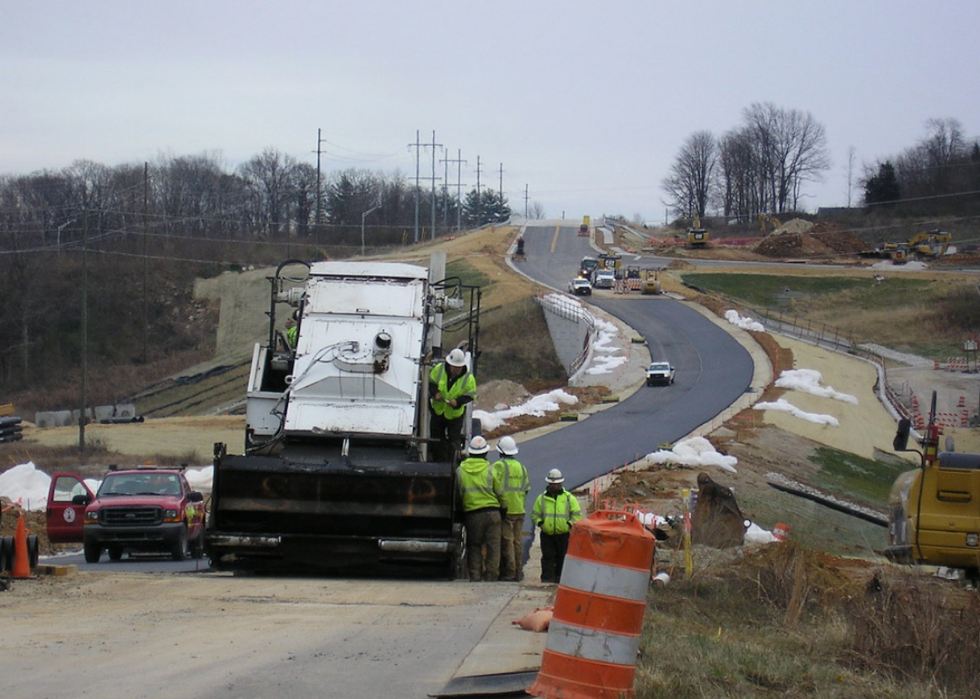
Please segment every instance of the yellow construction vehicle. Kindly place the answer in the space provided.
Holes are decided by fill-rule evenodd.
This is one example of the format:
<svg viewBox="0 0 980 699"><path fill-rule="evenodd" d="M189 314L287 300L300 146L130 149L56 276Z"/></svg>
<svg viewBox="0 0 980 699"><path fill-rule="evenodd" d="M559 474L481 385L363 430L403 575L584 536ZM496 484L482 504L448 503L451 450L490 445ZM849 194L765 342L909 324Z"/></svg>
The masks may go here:
<svg viewBox="0 0 980 699"><path fill-rule="evenodd" d="M709 234L701 225L699 214L694 213L692 217L693 221L693 226L687 229L687 248L703 248L707 246L709 238Z"/></svg>
<svg viewBox="0 0 980 699"><path fill-rule="evenodd" d="M907 244L910 251L917 256L930 258L935 257L939 257L945 254L951 241L952 234L936 229L935 230L919 233L910 238Z"/></svg>
<svg viewBox="0 0 980 699"><path fill-rule="evenodd" d="M621 268L622 262L621 256L617 254L605 253L601 253L598 257L598 268L614 272L615 278L621 278L622 274Z"/></svg>
<svg viewBox="0 0 980 699"><path fill-rule="evenodd" d="M641 294L648 295L654 295L662 293L662 286L658 276L658 270L648 270L643 271L644 276L641 288Z"/></svg>
<svg viewBox="0 0 980 699"><path fill-rule="evenodd" d="M946 253L952 238L950 233L937 229L930 231L918 233L906 241L900 242L884 242L875 249L879 257L890 258L894 264L904 264L912 257L923 259L931 259L940 257Z"/></svg>
<svg viewBox="0 0 980 699"><path fill-rule="evenodd" d="M767 236L769 233L773 232L782 225L780 220L774 217L764 214L759 214L758 218L760 225L761 233L763 237ZM767 225L772 225L772 230L767 230Z"/></svg>
<svg viewBox="0 0 980 699"><path fill-rule="evenodd" d="M591 224L589 215L585 215L579 229L578 235L584 236L588 236L590 232L590 226Z"/></svg>
<svg viewBox="0 0 980 699"><path fill-rule="evenodd" d="M893 445L895 451L916 451L920 457L920 468L901 474L893 484L889 500L889 521L888 544L884 551L887 558L898 563L934 565L964 570L970 578L976 580L980 571L980 454L955 453L951 438L947 438L945 451L939 451L939 439L943 428L936 423L936 393L933 392L929 419L919 443L922 451L907 447L911 429L911 421L906 418L900 421Z"/></svg>

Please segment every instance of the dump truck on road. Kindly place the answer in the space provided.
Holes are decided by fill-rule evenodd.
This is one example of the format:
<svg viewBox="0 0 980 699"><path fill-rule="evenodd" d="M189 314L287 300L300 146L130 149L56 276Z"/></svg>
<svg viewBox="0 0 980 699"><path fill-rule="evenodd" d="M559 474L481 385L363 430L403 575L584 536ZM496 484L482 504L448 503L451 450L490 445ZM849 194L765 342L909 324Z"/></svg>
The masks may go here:
<svg viewBox="0 0 980 699"><path fill-rule="evenodd" d="M344 569L403 570L420 566L454 576L465 569L462 518L455 477L458 451L451 461L435 462L428 433L429 371L442 355L442 343L452 337L464 352L471 372L478 356L480 289L444 277L445 257L439 254L429 267L397 262L284 262L270 279L271 288L269 340L255 346L247 388L244 454L232 454L226 444L216 444L211 505L204 546L213 569L239 571L337 572ZM285 332L280 318L295 316L296 331ZM464 437L473 431L468 414Z"/></svg>

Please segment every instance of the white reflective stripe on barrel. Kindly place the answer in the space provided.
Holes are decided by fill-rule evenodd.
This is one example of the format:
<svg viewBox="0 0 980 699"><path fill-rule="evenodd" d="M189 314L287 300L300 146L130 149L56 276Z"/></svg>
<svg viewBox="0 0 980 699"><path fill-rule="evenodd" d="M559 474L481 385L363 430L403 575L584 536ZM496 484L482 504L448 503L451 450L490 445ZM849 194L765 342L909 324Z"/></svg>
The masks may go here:
<svg viewBox="0 0 980 699"><path fill-rule="evenodd" d="M566 624L552 619L549 625L546 650L586 660L623 665L635 665L640 641L640 637L608 633L595 629Z"/></svg>
<svg viewBox="0 0 980 699"><path fill-rule="evenodd" d="M560 584L562 586L590 593L597 593L607 597L636 601L645 601L650 577L650 570L637 570L607 565L568 556L564 562Z"/></svg>

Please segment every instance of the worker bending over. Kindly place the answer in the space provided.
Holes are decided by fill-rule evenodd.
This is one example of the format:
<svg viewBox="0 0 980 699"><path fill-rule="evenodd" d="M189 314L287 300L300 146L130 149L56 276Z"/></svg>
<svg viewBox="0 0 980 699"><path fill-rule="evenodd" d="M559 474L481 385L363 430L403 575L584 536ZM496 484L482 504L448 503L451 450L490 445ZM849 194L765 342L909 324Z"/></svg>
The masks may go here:
<svg viewBox="0 0 980 699"><path fill-rule="evenodd" d="M430 372L429 378L430 410L430 437L437 440L434 447L434 457L437 462L452 462L456 451L460 446L466 404L475 400L477 387L475 377L467 370L465 355L461 349L457 348L449 352L445 360L435 365Z"/></svg>

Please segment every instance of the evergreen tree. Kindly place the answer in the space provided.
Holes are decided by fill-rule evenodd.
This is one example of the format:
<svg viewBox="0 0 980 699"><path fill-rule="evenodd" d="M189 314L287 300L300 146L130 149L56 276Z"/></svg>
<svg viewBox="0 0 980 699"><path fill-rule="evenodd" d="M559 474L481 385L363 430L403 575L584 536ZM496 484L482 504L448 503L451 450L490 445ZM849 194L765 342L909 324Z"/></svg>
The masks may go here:
<svg viewBox="0 0 980 699"><path fill-rule="evenodd" d="M867 205L899 201L901 194L899 185L896 175L895 168L889 160L879 165L878 173L868 178L865 184L865 201Z"/></svg>
<svg viewBox="0 0 980 699"><path fill-rule="evenodd" d="M486 189L478 193L475 188L467 194L463 204L463 219L466 224L473 227L506 221L511 217L511 210L505 196L494 190Z"/></svg>

